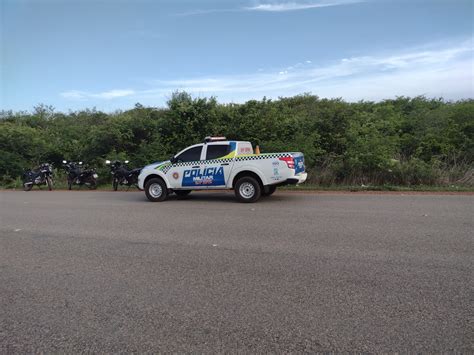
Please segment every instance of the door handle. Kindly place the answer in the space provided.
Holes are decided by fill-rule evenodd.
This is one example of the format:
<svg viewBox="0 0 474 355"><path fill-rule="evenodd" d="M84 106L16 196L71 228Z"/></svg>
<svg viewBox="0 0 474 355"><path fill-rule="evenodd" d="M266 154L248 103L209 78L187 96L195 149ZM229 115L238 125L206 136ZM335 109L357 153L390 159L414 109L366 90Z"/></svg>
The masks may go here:
<svg viewBox="0 0 474 355"><path fill-rule="evenodd" d="M230 164L228 163L222 163L221 166L227 166Z"/></svg>
<svg viewBox="0 0 474 355"><path fill-rule="evenodd" d="M200 168L200 166L194 166L191 168Z"/></svg>

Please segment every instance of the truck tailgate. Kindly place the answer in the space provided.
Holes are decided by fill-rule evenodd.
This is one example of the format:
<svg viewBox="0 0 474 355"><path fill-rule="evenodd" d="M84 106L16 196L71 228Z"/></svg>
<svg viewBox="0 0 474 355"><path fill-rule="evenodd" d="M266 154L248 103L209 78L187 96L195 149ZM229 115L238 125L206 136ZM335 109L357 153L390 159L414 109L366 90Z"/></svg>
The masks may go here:
<svg viewBox="0 0 474 355"><path fill-rule="evenodd" d="M295 153L291 153L293 157L295 165L295 174L298 174L305 171L304 157L303 153L297 152Z"/></svg>

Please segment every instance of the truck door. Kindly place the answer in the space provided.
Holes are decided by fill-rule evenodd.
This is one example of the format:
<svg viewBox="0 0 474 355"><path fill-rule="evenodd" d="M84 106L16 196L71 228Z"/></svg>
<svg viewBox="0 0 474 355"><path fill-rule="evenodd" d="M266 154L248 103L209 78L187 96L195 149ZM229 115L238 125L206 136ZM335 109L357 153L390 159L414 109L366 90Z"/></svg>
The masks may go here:
<svg viewBox="0 0 474 355"><path fill-rule="evenodd" d="M198 189L203 188L200 177L202 165L201 157L203 145L198 145L196 146L192 146L175 156L175 161L166 173L171 188L180 189Z"/></svg>
<svg viewBox="0 0 474 355"><path fill-rule="evenodd" d="M209 143L204 146L205 150L205 159L202 163L203 169L203 175L206 180L205 186L210 189L215 188L225 188L227 184L233 166L235 153L236 143L234 142L217 142L213 143Z"/></svg>

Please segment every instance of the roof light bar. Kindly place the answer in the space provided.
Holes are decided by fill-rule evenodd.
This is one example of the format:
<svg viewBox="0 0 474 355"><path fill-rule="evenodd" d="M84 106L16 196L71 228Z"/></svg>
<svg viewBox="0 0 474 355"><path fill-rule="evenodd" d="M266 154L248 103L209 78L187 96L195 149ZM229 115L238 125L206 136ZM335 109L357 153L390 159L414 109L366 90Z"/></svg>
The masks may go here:
<svg viewBox="0 0 474 355"><path fill-rule="evenodd" d="M226 139L226 137L222 136L217 136L215 137L210 136L206 137L204 141L205 143L210 142L221 141L225 141Z"/></svg>

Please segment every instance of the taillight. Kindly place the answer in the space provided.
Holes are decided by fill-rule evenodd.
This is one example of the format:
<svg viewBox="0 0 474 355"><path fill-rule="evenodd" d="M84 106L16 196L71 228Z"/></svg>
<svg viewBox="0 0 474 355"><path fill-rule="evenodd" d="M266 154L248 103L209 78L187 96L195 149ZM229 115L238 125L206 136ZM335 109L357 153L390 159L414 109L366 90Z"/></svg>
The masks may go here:
<svg viewBox="0 0 474 355"><path fill-rule="evenodd" d="M295 169L295 165L293 157L279 157L279 160L284 161L285 161L289 169Z"/></svg>

